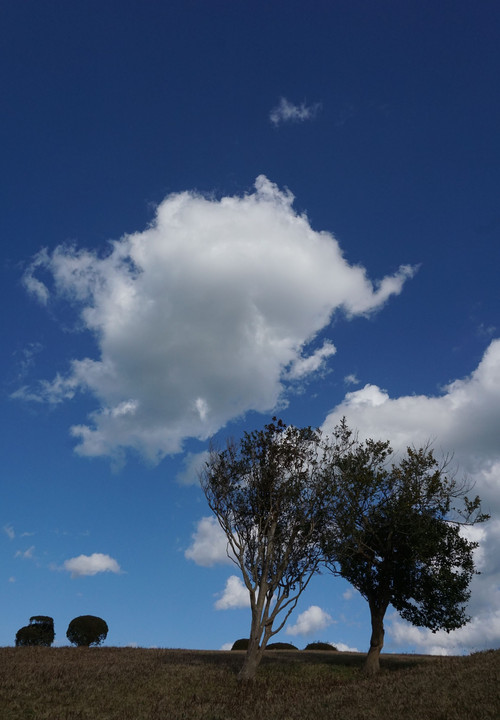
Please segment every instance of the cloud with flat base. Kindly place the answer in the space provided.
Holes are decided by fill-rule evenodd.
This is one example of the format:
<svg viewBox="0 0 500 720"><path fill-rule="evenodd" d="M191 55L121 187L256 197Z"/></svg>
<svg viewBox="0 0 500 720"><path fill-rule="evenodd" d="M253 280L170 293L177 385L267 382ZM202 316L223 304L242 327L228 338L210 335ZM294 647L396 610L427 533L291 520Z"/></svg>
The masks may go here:
<svg viewBox="0 0 500 720"><path fill-rule="evenodd" d="M100 553L93 553L91 556L83 555L66 560L63 564L62 569L71 573L71 578L87 576L93 576L101 573L108 572L121 575L122 571L117 561L108 555Z"/></svg>

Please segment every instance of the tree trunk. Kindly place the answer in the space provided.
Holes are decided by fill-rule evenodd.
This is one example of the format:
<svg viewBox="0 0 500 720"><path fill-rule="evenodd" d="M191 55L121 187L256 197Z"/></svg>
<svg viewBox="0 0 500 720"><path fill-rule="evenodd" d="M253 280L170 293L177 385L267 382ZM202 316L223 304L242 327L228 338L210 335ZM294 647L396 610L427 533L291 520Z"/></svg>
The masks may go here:
<svg viewBox="0 0 500 720"><path fill-rule="evenodd" d="M262 650L259 643L261 634L260 625L255 617L253 616L249 642L243 665L238 675L238 681L251 681L255 679L257 669L262 656Z"/></svg>
<svg viewBox="0 0 500 720"><path fill-rule="evenodd" d="M366 675L374 675L380 670L379 657L384 644L384 618L387 605L379 606L370 603L371 623L372 631L370 643L370 648L364 664L363 671Z"/></svg>
<svg viewBox="0 0 500 720"><path fill-rule="evenodd" d="M257 669L260 661L260 657L258 655L258 648L250 653L250 645L243 664L243 665L237 677L240 682L246 682L253 681L255 678Z"/></svg>

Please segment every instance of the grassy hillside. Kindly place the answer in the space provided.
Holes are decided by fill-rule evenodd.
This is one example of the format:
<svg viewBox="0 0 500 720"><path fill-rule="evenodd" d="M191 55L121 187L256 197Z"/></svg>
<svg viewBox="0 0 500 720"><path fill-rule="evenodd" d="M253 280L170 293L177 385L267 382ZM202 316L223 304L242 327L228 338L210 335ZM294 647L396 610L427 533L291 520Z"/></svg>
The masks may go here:
<svg viewBox="0 0 500 720"><path fill-rule="evenodd" d="M340 653L272 651L266 654L256 682L250 687L239 686L235 675L242 662L242 653L118 648L0 648L0 715L3 720L181 720L244 720L268 718L275 720L319 720L323 719L365 720L497 720L500 716L500 651L490 651L461 658L436 658L413 656L384 656L380 675L373 679L365 679L358 671L364 656Z"/></svg>

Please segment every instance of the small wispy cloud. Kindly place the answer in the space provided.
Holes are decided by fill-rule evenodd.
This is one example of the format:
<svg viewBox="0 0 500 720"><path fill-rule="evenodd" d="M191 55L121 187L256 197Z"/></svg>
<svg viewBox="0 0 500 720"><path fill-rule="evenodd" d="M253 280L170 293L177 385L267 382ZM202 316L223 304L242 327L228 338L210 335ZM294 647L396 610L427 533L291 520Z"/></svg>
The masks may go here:
<svg viewBox="0 0 500 720"><path fill-rule="evenodd" d="M277 127L280 123L287 122L302 122L314 119L321 108L321 103L316 103L309 106L303 103L297 106L282 96L277 106L272 109L270 115L270 120L273 125Z"/></svg>
<svg viewBox="0 0 500 720"><path fill-rule="evenodd" d="M323 345L307 357L299 357L295 358L288 373L288 378L292 380L297 380L310 375L318 371L324 366L327 359L336 353L336 348L331 342L325 341Z"/></svg>
<svg viewBox="0 0 500 720"><path fill-rule="evenodd" d="M83 555L66 560L63 564L62 569L71 572L71 578L86 576L92 576L104 572L110 572L121 575L122 571L117 561L108 555L100 553L95 553L89 556Z"/></svg>
<svg viewBox="0 0 500 720"><path fill-rule="evenodd" d="M344 383L348 385L354 385L359 384L359 380L355 374L354 373L352 374L348 374L348 375L344 377Z"/></svg>
<svg viewBox="0 0 500 720"><path fill-rule="evenodd" d="M14 557L16 558L20 557L24 559L33 559L33 555L35 548L34 544L33 546L24 551L19 550L16 552Z"/></svg>
<svg viewBox="0 0 500 720"><path fill-rule="evenodd" d="M209 454L208 450L198 453L187 453L187 454L183 463L183 469L177 474L176 479L179 484L184 485L199 485L199 474L203 469L207 460L208 462Z"/></svg>
<svg viewBox="0 0 500 720"><path fill-rule="evenodd" d="M23 284L28 292L32 295L43 305L47 305L49 300L50 294L46 285L34 276L35 271L45 264L47 260L48 254L46 249L42 249L35 257L30 265L26 270L23 276Z"/></svg>
<svg viewBox="0 0 500 720"><path fill-rule="evenodd" d="M14 529L12 525L4 525L3 530L11 541L15 538L15 533Z"/></svg>

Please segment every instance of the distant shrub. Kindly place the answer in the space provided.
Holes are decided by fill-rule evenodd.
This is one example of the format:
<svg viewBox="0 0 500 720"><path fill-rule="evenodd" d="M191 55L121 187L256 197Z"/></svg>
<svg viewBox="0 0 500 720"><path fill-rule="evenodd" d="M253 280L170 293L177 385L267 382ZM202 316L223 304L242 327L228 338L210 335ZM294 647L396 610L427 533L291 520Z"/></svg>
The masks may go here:
<svg viewBox="0 0 500 720"><path fill-rule="evenodd" d="M231 649L232 651L237 650L247 650L248 648L249 643L249 639L245 638L243 638L235 641Z"/></svg>
<svg viewBox="0 0 500 720"><path fill-rule="evenodd" d="M317 641L318 642L309 643L303 650L309 650L330 651L336 651L337 648L330 644L325 642L321 642Z"/></svg>
<svg viewBox="0 0 500 720"><path fill-rule="evenodd" d="M266 649L271 650L298 650L298 648L292 644L291 643L281 642L276 642L268 645L267 645Z"/></svg>
<svg viewBox="0 0 500 720"><path fill-rule="evenodd" d="M17 647L32 646L41 646L50 647L54 640L55 635L54 628L54 622L52 618L48 616L32 616L30 619L30 624L19 629L16 635L15 643Z"/></svg>
<svg viewBox="0 0 500 720"><path fill-rule="evenodd" d="M101 618L90 615L75 617L69 624L66 636L71 643L78 646L98 646L106 639L108 631L108 627L105 621Z"/></svg>

